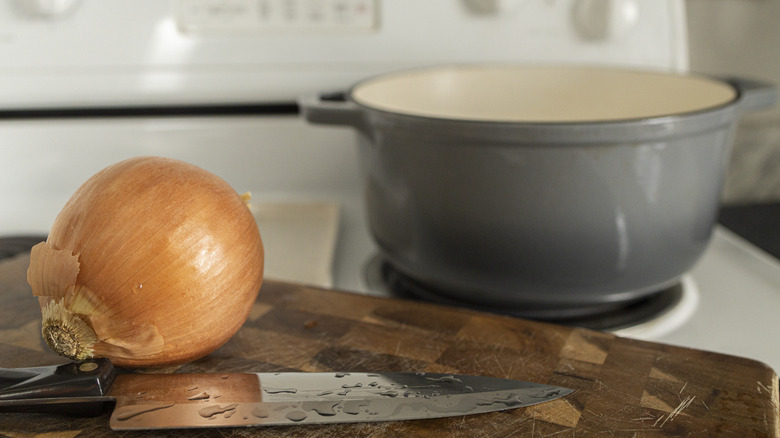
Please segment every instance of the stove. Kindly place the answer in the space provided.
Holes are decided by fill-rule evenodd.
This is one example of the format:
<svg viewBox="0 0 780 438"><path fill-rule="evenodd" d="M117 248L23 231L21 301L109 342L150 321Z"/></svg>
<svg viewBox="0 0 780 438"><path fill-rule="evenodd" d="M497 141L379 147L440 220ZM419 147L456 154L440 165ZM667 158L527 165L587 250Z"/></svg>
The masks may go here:
<svg viewBox="0 0 780 438"><path fill-rule="evenodd" d="M594 63L684 71L688 67L684 3L680 0L625 0L603 7L593 1L509 2L460 1L423 3L410 0L243 1L189 0L166 2L125 1L107 6L101 1L11 2L0 13L0 183L0 258L44 236L69 196L91 175L114 162L137 155L159 155L185 160L218 174L240 192L252 191L255 215L266 243L267 277L374 295L418 299L615 332L620 335L754 358L780 370L780 355L774 335L780 330L780 262L725 228L717 227L705 255L675 286L639 301L593 311L557 315L480 307L478 303L454 302L402 275L378 257L363 211L362 184L354 134L350 129L307 125L296 113L295 98L308 92L342 90L366 76L403 68L457 62L527 62Z"/></svg>

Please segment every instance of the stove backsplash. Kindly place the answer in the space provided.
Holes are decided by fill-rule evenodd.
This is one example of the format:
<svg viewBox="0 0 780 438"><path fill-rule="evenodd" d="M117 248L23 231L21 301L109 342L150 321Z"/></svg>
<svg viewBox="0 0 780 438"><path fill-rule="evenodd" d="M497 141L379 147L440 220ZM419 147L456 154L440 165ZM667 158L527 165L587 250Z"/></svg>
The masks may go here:
<svg viewBox="0 0 780 438"><path fill-rule="evenodd" d="M717 0L687 0L690 67L694 71L717 75L736 75L766 81L780 86L780 25L780 2L773 1ZM724 203L737 204L780 201L780 104L771 109L748 115L742 119L738 129L724 193Z"/></svg>
<svg viewBox="0 0 780 438"><path fill-rule="evenodd" d="M724 203L728 205L736 205L758 203L780 202L780 118L766 120L759 118L746 118L739 126L729 167L724 194Z"/></svg>

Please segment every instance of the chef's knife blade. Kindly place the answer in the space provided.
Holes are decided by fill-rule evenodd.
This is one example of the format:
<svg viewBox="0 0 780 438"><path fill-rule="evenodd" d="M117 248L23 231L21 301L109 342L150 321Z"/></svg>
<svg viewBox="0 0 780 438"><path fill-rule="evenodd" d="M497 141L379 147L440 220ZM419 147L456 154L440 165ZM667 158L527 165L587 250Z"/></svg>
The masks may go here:
<svg viewBox="0 0 780 438"><path fill-rule="evenodd" d="M490 377L425 373L245 373L223 374L123 374L115 376L110 362L101 360L80 364L20 370L0 370L0 411L16 410L58 412L73 412L73 407L82 408L75 413L85 413L84 406L92 408L107 401L114 401L116 405L110 418L110 427L115 430L125 430L335 423L393 421L467 415L510 409L548 401L570 394L573 390L555 386Z"/></svg>

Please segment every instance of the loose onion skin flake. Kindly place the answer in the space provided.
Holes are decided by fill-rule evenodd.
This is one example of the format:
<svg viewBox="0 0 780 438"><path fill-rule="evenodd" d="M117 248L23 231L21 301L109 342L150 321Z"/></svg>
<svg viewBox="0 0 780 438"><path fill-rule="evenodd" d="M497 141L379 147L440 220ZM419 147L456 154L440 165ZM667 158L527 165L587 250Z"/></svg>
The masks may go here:
<svg viewBox="0 0 780 438"><path fill-rule="evenodd" d="M244 324L262 283L264 255L260 233L244 198L219 177L194 165L171 159L155 157L137 157L109 166L88 179L72 196L55 220L47 240L32 248L27 278L42 310L42 334L48 345L60 354L75 360L106 356L119 366L152 367L180 364L205 356L225 343Z"/></svg>

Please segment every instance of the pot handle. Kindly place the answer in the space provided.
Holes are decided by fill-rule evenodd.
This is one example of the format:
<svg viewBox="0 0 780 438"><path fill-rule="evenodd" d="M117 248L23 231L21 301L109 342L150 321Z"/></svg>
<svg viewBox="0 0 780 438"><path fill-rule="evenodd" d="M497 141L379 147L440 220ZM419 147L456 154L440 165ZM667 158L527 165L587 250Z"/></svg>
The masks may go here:
<svg viewBox="0 0 780 438"><path fill-rule="evenodd" d="M772 107L776 102L778 98L778 92L775 86L764 82L741 78L727 78L725 81L734 87L739 92L739 105L742 110L757 110Z"/></svg>
<svg viewBox="0 0 780 438"><path fill-rule="evenodd" d="M350 126L362 130L365 128L364 112L357 104L346 99L344 93L325 93L323 94L313 94L302 96L298 101L301 113L308 122L316 124L324 124Z"/></svg>

